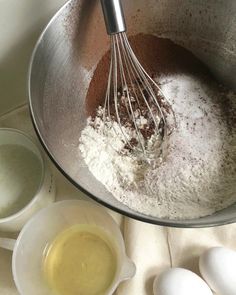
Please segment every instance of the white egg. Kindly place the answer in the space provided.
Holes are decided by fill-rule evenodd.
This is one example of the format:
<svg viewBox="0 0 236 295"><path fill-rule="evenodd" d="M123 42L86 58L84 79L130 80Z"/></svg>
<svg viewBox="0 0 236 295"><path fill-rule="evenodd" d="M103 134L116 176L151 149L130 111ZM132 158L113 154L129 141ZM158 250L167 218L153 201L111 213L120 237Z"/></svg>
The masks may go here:
<svg viewBox="0 0 236 295"><path fill-rule="evenodd" d="M212 290L221 295L236 295L236 252L232 250L226 248L220 247L215 247L208 250L200 256L199 265L200 271L203 277L208 284Z"/></svg>
<svg viewBox="0 0 236 295"><path fill-rule="evenodd" d="M199 276L192 272L188 270L181 268L173 268L164 272L159 276L155 279L154 283L153 288L154 295L212 295L212 292L208 286Z"/></svg>

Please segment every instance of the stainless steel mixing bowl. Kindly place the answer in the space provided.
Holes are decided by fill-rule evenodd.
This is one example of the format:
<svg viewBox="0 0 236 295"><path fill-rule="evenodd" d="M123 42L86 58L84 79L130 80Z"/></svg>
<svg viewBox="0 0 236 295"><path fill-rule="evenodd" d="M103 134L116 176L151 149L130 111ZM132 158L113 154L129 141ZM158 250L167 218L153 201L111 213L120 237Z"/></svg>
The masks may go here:
<svg viewBox="0 0 236 295"><path fill-rule="evenodd" d="M82 128L86 125L85 96L94 70L98 62L109 46L99 0L71 0L61 8L48 25L40 37L34 50L30 66L29 77L29 87L30 107L33 121L40 139L47 151L58 167L71 182L93 199L121 213L146 222L163 225L181 227L200 227L218 225L236 221L236 204L211 216L190 220L173 220L156 218L135 212L118 201L91 175L78 151L78 142ZM169 38L190 50L203 61L220 80L232 88L236 89L236 0L129 0L123 1L129 34L143 32Z"/></svg>

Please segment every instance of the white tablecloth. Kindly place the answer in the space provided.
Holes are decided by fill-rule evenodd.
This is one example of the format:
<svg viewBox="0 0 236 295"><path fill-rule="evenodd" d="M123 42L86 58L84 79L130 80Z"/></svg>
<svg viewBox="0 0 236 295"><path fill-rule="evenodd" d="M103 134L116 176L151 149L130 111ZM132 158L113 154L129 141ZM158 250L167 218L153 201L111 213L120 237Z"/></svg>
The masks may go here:
<svg viewBox="0 0 236 295"><path fill-rule="evenodd" d="M130 219L108 210L120 226L124 236L128 256L135 262L137 269L136 274L134 278L121 284L116 292L117 295L152 295L152 286L154 277L167 268L172 267L183 267L193 271L199 274L198 263L199 256L205 249L215 246L226 246L236 250L236 224L204 229L180 229L163 227L147 224ZM0 118L0 127L17 128L35 137L35 134L29 117L28 106L24 106L14 111L5 115ZM11 252L0 248L0 295L16 295L18 293L14 284L11 271ZM79 191L66 180L56 168L52 165L56 179L57 191L57 200L77 198L89 199L83 193ZM0 237L16 237L16 234L4 233L0 232Z"/></svg>

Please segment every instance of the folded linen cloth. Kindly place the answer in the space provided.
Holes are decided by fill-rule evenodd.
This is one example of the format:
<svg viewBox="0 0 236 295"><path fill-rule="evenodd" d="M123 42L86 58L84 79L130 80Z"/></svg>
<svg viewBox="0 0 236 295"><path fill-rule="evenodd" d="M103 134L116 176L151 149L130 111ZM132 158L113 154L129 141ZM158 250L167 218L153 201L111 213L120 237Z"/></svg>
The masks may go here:
<svg viewBox="0 0 236 295"><path fill-rule="evenodd" d="M134 220L129 218L125 218L124 223L124 236L127 254L136 265L136 275L131 279L121 284L116 293L118 295L122 295L133 294L137 295L148 294L152 294L152 285L155 276L170 266L170 259L169 248L167 238L167 231L165 227L156 226Z"/></svg>
<svg viewBox="0 0 236 295"><path fill-rule="evenodd" d="M210 247L221 246L227 247L236 251L236 224L226 225L217 227L198 229L185 229L161 227L143 223L127 218L125 218L124 225L124 236L126 244L127 254L135 263L137 268L137 272L134 278L120 285L116 293L118 295L152 295L152 285L155 276L160 274L164 270L169 267L182 267L190 270L200 275L198 264L199 256ZM213 293L216 295L223 295L221 294Z"/></svg>

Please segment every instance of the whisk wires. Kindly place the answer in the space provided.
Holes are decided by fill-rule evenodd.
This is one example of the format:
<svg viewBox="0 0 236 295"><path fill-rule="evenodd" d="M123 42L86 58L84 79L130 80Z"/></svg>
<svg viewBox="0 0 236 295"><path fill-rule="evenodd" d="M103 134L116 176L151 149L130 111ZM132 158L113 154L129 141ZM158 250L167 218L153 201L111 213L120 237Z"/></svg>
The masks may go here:
<svg viewBox="0 0 236 295"><path fill-rule="evenodd" d="M166 112L168 109L169 102L162 92L160 88L157 84L144 69L138 60L129 43L127 36L125 32L114 34L110 38L111 54L111 59L104 108L104 119L108 118L109 121L116 120L119 125L126 146L131 150L137 150L146 154L147 150L146 147L145 132L150 135L160 135L164 138L167 132ZM134 137L132 141L124 131L123 126L126 125L134 130ZM146 131L141 128L141 122L143 119Z"/></svg>

